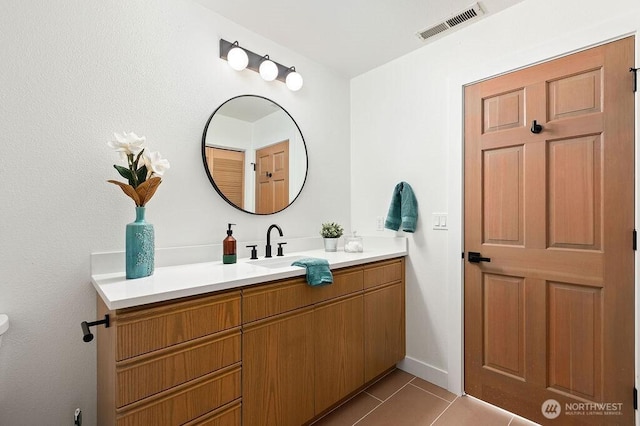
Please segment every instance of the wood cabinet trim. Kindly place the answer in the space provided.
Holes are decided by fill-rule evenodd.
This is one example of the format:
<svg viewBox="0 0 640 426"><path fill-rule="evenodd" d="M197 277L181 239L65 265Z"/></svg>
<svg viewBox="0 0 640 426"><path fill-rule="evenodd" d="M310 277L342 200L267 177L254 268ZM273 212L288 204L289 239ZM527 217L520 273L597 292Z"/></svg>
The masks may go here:
<svg viewBox="0 0 640 426"><path fill-rule="evenodd" d="M314 311L314 305L310 305L312 306L307 306L280 314L257 320L247 324L243 325L243 333L249 332L253 330L267 326L274 323L285 321L291 317Z"/></svg>
<svg viewBox="0 0 640 426"><path fill-rule="evenodd" d="M364 294L368 294L383 290L386 288L403 283L403 281L401 280L396 280L398 281L394 281L382 284L379 285L374 287L370 287L364 290Z"/></svg>
<svg viewBox="0 0 640 426"><path fill-rule="evenodd" d="M116 346L115 342L116 328L113 324L109 328L103 327L97 327L96 333L98 342L97 349L97 409L98 425L115 425L116 377L115 373L116 353ZM98 317L103 319L106 314L113 315L113 312L108 310L105 304L98 294L96 300Z"/></svg>
<svg viewBox="0 0 640 426"><path fill-rule="evenodd" d="M319 310L331 305L337 303L350 299L360 297L363 295L363 291L358 291L360 292L351 293L317 303L314 305L314 309Z"/></svg>

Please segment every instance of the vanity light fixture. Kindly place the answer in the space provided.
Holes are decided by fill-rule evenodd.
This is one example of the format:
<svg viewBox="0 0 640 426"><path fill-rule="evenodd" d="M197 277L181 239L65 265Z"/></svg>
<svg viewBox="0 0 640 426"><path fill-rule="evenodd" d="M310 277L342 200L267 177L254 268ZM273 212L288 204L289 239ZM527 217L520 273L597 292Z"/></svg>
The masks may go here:
<svg viewBox="0 0 640 426"><path fill-rule="evenodd" d="M291 67L289 72L286 77L285 82L288 88L292 91L297 91L301 89L303 85L303 79L301 75L295 70L295 67Z"/></svg>
<svg viewBox="0 0 640 426"><path fill-rule="evenodd" d="M249 63L249 59L247 54L245 50L239 47L237 40L227 52L227 60L229 64L233 69L237 71L241 71L245 69Z"/></svg>
<svg viewBox="0 0 640 426"><path fill-rule="evenodd" d="M259 73L264 80L269 81L278 80L284 82L290 90L295 91L300 90L303 84L302 76L295 70L295 67L286 67L270 59L268 55L259 55L240 46L237 41L232 43L220 38L220 58L227 60L232 68L238 71L241 71L247 68Z"/></svg>
<svg viewBox="0 0 640 426"><path fill-rule="evenodd" d="M274 62L269 59L269 55L265 55L264 58L259 67L259 72L262 78L266 81L272 81L276 79L278 75L278 67Z"/></svg>

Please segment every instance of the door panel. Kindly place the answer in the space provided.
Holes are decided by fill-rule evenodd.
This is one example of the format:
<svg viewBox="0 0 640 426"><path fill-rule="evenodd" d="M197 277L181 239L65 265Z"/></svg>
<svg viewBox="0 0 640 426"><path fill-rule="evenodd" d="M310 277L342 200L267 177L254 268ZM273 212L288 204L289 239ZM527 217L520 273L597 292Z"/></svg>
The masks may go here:
<svg viewBox="0 0 640 426"><path fill-rule="evenodd" d="M524 124L524 90L520 89L509 93L498 95L485 99L483 108L484 114L484 133L513 128L522 127Z"/></svg>
<svg viewBox="0 0 640 426"><path fill-rule="evenodd" d="M601 112L601 92L602 70L598 69L586 72L551 81L547 83L549 104L549 121L575 116Z"/></svg>
<svg viewBox="0 0 640 426"><path fill-rule="evenodd" d="M600 195L601 191L601 139L599 134L590 136L554 141L548 143L548 224L549 246L598 250L600 246L601 220L602 203Z"/></svg>
<svg viewBox="0 0 640 426"><path fill-rule="evenodd" d="M280 211L289 206L289 141L285 140L276 144L263 148L256 151L256 213L261 214L268 214Z"/></svg>
<svg viewBox="0 0 640 426"><path fill-rule="evenodd" d="M524 181L523 170L523 146L483 151L483 172L485 180L483 198L483 206L486 211L493 214L484 214L484 243L520 245L524 244L524 200L523 185Z"/></svg>
<svg viewBox="0 0 640 426"><path fill-rule="evenodd" d="M600 329L602 311L601 288L589 287L550 282L549 287L549 339L550 343L549 376L549 386L554 389L586 398L592 400L597 400L601 398L602 361L601 357L602 345Z"/></svg>
<svg viewBox="0 0 640 426"><path fill-rule="evenodd" d="M486 366L517 377L524 378L524 280L520 277L510 277L501 275L485 274L484 279L484 326L485 358L484 362Z"/></svg>
<svg viewBox="0 0 640 426"><path fill-rule="evenodd" d="M572 412L561 414L561 424L632 424L634 416L632 399L634 380L634 272L631 236L634 224L634 101L629 67L633 65L634 37L628 38L469 86L465 88L465 250L479 252L491 262L465 263L465 392L541 423L549 422L540 411L544 401L555 398L566 412L566 403L579 402L622 403L621 413L607 416ZM533 119L543 126L542 133L533 133L530 129Z"/></svg>

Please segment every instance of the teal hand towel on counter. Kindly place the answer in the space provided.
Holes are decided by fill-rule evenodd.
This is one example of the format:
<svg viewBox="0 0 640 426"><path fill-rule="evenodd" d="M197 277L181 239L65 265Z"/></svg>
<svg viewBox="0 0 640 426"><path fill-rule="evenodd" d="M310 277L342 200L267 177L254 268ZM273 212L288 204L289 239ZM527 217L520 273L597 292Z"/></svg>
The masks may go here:
<svg viewBox="0 0 640 426"><path fill-rule="evenodd" d="M291 266L306 267L306 278L309 285L315 286L333 283L333 277L329 267L329 263L326 259L314 258L303 258L293 262Z"/></svg>
<svg viewBox="0 0 640 426"><path fill-rule="evenodd" d="M385 228L397 231L401 227L404 232L415 232L418 214L417 200L411 187L407 182L399 182L396 186L392 195L392 200L389 209L387 217L385 221Z"/></svg>

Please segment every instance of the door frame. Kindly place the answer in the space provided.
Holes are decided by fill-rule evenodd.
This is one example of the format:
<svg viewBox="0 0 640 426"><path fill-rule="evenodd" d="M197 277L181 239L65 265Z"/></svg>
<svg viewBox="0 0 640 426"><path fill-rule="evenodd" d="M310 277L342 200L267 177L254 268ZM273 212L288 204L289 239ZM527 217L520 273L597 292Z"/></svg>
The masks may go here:
<svg viewBox="0 0 640 426"><path fill-rule="evenodd" d="M451 278L452 290L448 298L449 314L447 319L449 340L447 347L449 355L446 388L459 395L464 394L464 262L460 255L464 250L464 87L518 70L566 56L630 36L635 34L636 65L640 59L640 34L634 31L595 40L591 43L575 47L575 41L565 40L572 47L553 54L532 55L533 60L526 64L516 64L498 69L490 70L473 77L458 75L448 77L448 91L454 100L449 103L449 127L451 140L459 139L460 143L449 144L449 158L458 160L452 162L448 177L449 181L448 190L450 194L459 194L459 197L449 197L449 218L457 221L458 225L451 223L448 239L448 274ZM634 131L635 167L635 228L639 229L640 217L640 180L639 176L640 170L640 95L635 96L635 127ZM639 388L640 360L640 340L637 332L640 328L640 278L637 272L640 271L640 255L636 252L634 261L636 274L634 282L635 294L635 376L636 388ZM558 39L547 42L545 52L555 52L558 48ZM585 39L591 40L593 36L585 31ZM636 413L636 424L640 425L640 415Z"/></svg>

